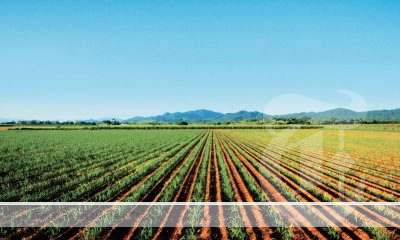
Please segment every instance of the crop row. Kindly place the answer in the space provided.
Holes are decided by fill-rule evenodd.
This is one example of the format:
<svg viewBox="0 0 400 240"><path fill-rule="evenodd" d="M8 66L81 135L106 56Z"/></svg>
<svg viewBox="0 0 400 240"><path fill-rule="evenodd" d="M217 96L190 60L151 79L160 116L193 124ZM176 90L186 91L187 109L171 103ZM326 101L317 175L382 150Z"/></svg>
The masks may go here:
<svg viewBox="0 0 400 240"><path fill-rule="evenodd" d="M399 174L395 171L386 172L384 167L376 169L377 160L361 158L348 159L345 154L335 154L333 147L322 153L318 151L318 144L292 148L274 141L261 130L198 130L176 131L171 130L149 131L116 131L78 131L26 131L19 135L14 132L3 135L0 148L0 165L6 169L1 172L1 201L55 201L176 202L277 202L398 201ZM1 229L3 235L8 238L38 239L42 238L71 239L115 238L134 239L194 239L198 238L245 239L275 238L280 239L363 239L367 238L386 239L398 236L398 228L338 227L287 227L287 219L294 219L304 225L317 218L320 224L329 225L332 219L340 223L346 221L341 213L326 206L317 208L312 206L288 206L285 215L275 206L260 206L249 209L242 206L231 206L228 213L226 208L218 207L217 221L222 225L227 222L236 223L238 227L200 228L196 226L202 221L209 222L210 208L206 206L186 207L177 215L177 225L185 223L193 227L167 228L171 220L169 216L175 210L174 206L160 206L147 209L133 222L140 227L124 228L31 228ZM400 209L371 208L361 207L347 213L349 219L362 224L368 221L394 226L400 219ZM159 218L162 224L156 228L149 226L154 218ZM256 222L258 227L239 227L243 222ZM97 217L91 223L104 220ZM267 222L277 227L265 227ZM75 218L83 217L76 213ZM89 217L96 212L94 208ZM67 213L57 218L66 217Z"/></svg>

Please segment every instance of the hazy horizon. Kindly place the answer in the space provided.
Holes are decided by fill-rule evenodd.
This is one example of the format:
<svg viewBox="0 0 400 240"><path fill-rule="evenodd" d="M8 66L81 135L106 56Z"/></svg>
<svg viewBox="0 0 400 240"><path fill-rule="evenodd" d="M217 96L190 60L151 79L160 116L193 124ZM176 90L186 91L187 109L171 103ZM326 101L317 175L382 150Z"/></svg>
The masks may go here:
<svg viewBox="0 0 400 240"><path fill-rule="evenodd" d="M91 117L82 118L78 119L71 119L73 118L67 119L41 119L39 118L21 119L5 117L0 116L0 121L4 119L6 119L12 121L28 121L32 120L45 121L85 121L90 120L113 119L118 119L125 120L136 117L142 117L146 118L148 117L152 117L165 114L166 113L183 113L193 111L205 110L225 114L232 113L236 113L241 111L256 112L260 112L269 115L273 116L286 115L298 113L322 112L336 109L338 108L331 108L333 109L329 109L318 111L307 111L289 112L281 114L277 114L262 112L264 111L242 109L237 111L229 112L225 112L215 111L211 109L195 109L184 111L169 111L156 114L152 115L134 115L126 117L114 116ZM367 111L391 110L395 110L400 109L400 108L395 108L391 109L371 109ZM345 109L353 111L355 111L347 108L343 108ZM360 111L356 111L354 112L358 112Z"/></svg>
<svg viewBox="0 0 400 240"><path fill-rule="evenodd" d="M221 1L181 2L118 2L96 1L75 2L67 1L5 1L0 3L0 29L2 33L0 40L0 118L51 120L72 120L108 117L128 118L136 116L151 116L171 112L182 112L199 109L207 109L225 113L243 110L264 112L267 107L272 112L286 112L322 111L331 106L346 107L352 103L349 97L339 93L339 89L347 89L361 96L365 104L350 106L352 110L366 110L395 109L400 107L400 97L398 83L400 76L400 42L394 39L400 39L400 1L345 1L337 2L259 1L250 3L246 1L230 2ZM287 94L298 94L313 100L304 102L288 100L279 97ZM275 99L281 99L279 104L271 104Z"/></svg>

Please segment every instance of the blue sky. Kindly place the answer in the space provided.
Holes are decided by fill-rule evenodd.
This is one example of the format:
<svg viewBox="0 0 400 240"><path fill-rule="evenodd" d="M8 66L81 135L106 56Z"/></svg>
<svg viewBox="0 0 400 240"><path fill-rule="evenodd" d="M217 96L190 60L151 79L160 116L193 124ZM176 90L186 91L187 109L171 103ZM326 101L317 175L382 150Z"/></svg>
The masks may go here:
<svg viewBox="0 0 400 240"><path fill-rule="evenodd" d="M158 1L6 1L0 2L0 117L27 119L75 119L105 117L125 117L191 110L203 108L224 112L232 112L244 109L263 111L270 101L283 94L298 94L334 105L347 105L350 101L348 97L337 92L341 89L351 90L362 96L370 109L391 109L400 107L399 81L400 77L400 1ZM288 111L292 111L294 104L300 111L319 108L287 100ZM275 110L285 113L284 104Z"/></svg>

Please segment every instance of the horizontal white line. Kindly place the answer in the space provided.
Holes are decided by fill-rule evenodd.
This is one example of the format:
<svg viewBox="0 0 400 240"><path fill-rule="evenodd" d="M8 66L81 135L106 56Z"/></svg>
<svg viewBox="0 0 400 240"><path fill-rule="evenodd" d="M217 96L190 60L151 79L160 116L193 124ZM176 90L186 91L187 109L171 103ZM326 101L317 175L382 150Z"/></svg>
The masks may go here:
<svg viewBox="0 0 400 240"><path fill-rule="evenodd" d="M286 205L297 206L305 205L314 206L379 206L400 206L400 202L0 202L0 206L136 206L134 205L143 206L155 206L159 205L166 206L164 205L171 206L179 205L190 206L194 206L198 205L205 206L221 205L244 206L262 206L266 205L275 206L288 206Z"/></svg>

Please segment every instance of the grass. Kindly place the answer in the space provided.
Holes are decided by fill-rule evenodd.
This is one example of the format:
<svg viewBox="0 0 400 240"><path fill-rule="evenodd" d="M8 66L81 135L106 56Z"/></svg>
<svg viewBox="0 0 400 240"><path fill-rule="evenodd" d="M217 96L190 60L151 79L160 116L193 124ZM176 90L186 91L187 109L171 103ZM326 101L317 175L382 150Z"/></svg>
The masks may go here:
<svg viewBox="0 0 400 240"><path fill-rule="evenodd" d="M211 152L215 151L221 190L223 201L235 202L239 198L235 194L229 173L236 169L254 201L264 202L273 200L272 192L261 188L259 180L251 170L256 169L264 180L287 201L295 202L304 200L303 192L321 201L341 201L345 199L356 201L398 201L400 155L400 132L396 127L378 126L361 126L355 129L344 129L344 139L337 129L327 127L322 129L291 129L287 130L273 129L220 129L216 130L188 129L181 131L167 129L157 130L139 130L118 128L93 131L75 129L71 131L61 130L39 130L0 131L0 201L116 201L141 201L157 183L165 190L160 193L158 201L168 202L173 200L192 166L200 168L197 178L188 184L193 184L194 188L190 201L197 202L205 201L205 193L208 163L214 164ZM282 239L302 238L301 233L287 221L270 206L261 206L260 210L263 216L267 216L274 228L273 236ZM183 219L190 227L183 229L181 237L187 239L196 239L202 230L197 225L203 217L203 206L190 208ZM246 239L248 235L241 219L243 212L236 206L232 206L227 222L236 226L228 229L229 238ZM142 222L143 226L133 237L146 239L152 236L157 229L148 227L163 215L166 207L153 208L151 216ZM361 229L373 239L390 239L397 234L384 228L365 227ZM395 221L399 219L397 210L373 206L370 210L388 220ZM80 237L89 239L101 236L111 228L87 228ZM337 239L342 237L337 228L326 227L317 230L330 239ZM23 238L25 233L18 233L18 229L1 228L0 233L11 238ZM298 207L298 211L306 218L318 220L318 215L307 207ZM47 228L37 235L50 237L67 230L63 228ZM365 226L366 215L361 211L348 215L351 219ZM114 217L111 211L102 221L111 221ZM200 160L196 156L201 154L204 145L204 155ZM180 167L180 171L170 175L171 171ZM216 184L215 176L211 176L212 185ZM156 193L147 198L151 201ZM182 196L187 197L188 192L184 192ZM297 184L302 189L294 189ZM227 155L232 162L228 164ZM205 125L195 125L199 128Z"/></svg>

